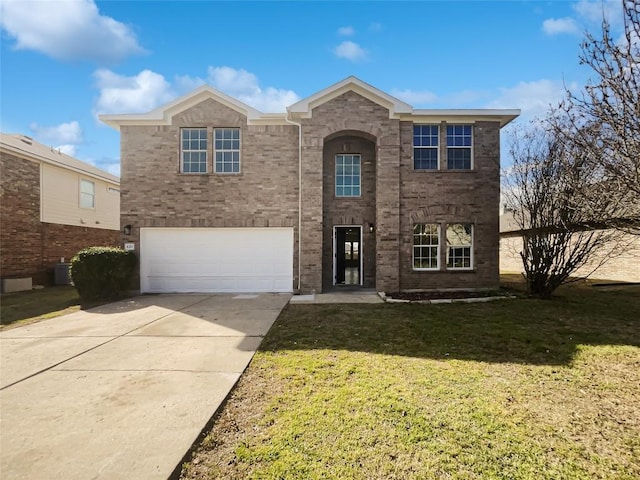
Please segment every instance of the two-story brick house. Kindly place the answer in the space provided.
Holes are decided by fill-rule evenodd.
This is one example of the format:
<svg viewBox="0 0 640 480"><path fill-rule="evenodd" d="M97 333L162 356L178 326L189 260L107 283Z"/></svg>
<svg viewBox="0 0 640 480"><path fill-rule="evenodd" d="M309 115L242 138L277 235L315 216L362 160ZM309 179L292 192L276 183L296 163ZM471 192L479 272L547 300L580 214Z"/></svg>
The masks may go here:
<svg viewBox="0 0 640 480"><path fill-rule="evenodd" d="M102 115L101 120L121 131L121 222L128 234L122 240L133 243L140 257L140 283L142 292L243 291L321 292L342 285L359 285L380 291L495 288L499 281L499 201L500 129L519 115L519 110L418 110L352 76L288 107L286 113L262 113L206 85L147 114Z"/></svg>

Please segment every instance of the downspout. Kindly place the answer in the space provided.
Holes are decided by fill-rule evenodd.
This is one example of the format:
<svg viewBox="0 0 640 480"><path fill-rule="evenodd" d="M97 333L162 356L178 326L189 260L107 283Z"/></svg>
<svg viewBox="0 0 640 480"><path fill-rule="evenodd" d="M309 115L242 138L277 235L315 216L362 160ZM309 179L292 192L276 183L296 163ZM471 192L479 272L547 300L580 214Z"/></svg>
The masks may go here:
<svg viewBox="0 0 640 480"><path fill-rule="evenodd" d="M301 266L302 254L301 256L302 248L302 208L302 124L289 119L290 112L289 112L288 108L285 117L285 121L290 124L294 125L298 127L298 155L299 183L298 188L299 188L298 211L298 273L297 290L300 294L301 286Z"/></svg>

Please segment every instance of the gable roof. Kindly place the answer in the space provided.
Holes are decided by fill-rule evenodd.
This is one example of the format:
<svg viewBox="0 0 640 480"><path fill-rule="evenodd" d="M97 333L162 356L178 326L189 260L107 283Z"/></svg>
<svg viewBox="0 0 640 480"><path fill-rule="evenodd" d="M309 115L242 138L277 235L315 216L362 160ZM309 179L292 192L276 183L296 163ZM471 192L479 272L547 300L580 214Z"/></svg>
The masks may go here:
<svg viewBox="0 0 640 480"><path fill-rule="evenodd" d="M354 76L349 76L343 80L320 91L288 107L287 110L292 113L300 113L303 117L307 118L311 117L312 109L349 91L352 91L388 109L390 118L398 118L399 114L410 114L414 111L412 106L368 84Z"/></svg>
<svg viewBox="0 0 640 480"><path fill-rule="evenodd" d="M19 134L12 134L0 133L0 149L8 152L19 157L34 161L39 161L74 171L80 174L119 185L121 180L118 177L63 153L56 149L38 142L27 136Z"/></svg>
<svg viewBox="0 0 640 480"><path fill-rule="evenodd" d="M123 125L171 125L173 116L211 98L247 117L248 124L287 124L289 116L294 115L298 118L312 118L312 109L349 91L354 92L388 109L390 118L416 122L437 123L442 121L459 122L480 120L499 121L501 128L520 115L520 110L514 109L415 109L410 105L374 87L354 76L350 76L318 92L287 107L287 113L263 113L236 99L223 93L208 85L204 85L193 91L147 113L131 114L99 114L99 119L106 124L118 130Z"/></svg>
<svg viewBox="0 0 640 480"><path fill-rule="evenodd" d="M99 115L99 119L106 124L116 129L123 125L170 125L173 116L186 110L208 99L212 99L246 116L248 120L258 119L265 115L260 112L238 100L223 93L208 85L202 85L191 92L153 110L147 113L135 114L103 114Z"/></svg>

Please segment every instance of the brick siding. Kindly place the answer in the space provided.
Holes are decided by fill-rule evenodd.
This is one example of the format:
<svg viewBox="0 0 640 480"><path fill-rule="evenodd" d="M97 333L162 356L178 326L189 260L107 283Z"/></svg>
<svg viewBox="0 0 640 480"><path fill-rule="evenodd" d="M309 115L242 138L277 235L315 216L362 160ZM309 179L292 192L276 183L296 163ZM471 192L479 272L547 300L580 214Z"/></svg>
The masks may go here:
<svg viewBox="0 0 640 480"><path fill-rule="evenodd" d="M413 171L412 123L389 118L389 110L351 90L313 108L311 118L302 118L302 155L300 160L302 181L301 258L298 258L298 128L292 125L248 125L244 116L211 98L173 117L171 126L122 126L121 225L133 225L132 234L123 240L139 243L139 227L294 227L294 288L300 280L302 292L320 292L332 286L333 262L332 228L336 225L362 225L364 238L364 285L388 292L404 289L497 288L498 281L499 123L478 121L474 125L474 170L466 172L431 172ZM470 222L474 224L474 269L470 272L416 272L412 270L412 223L423 222ZM212 173L211 144L214 127L236 127L241 129L241 174L221 175ZM180 127L208 128L209 139L209 174L180 174ZM334 163L335 153L344 153L346 143L350 152L363 154L362 199L334 198ZM446 136L442 130L441 162L446 164ZM375 234L368 233L368 223L375 224Z"/></svg>
<svg viewBox="0 0 640 480"><path fill-rule="evenodd" d="M136 126L123 126L121 130L122 139L121 148L122 167L121 190L121 225L132 225L132 234L123 240L136 243L136 252L139 252L139 227L293 227L297 230L298 208L298 144L297 127L290 125L247 126L246 117L214 100L207 100L173 117L173 125L148 127ZM212 174L212 147L213 129L217 127L235 127L241 129L240 174ZM184 127L208 128L208 174L180 174L180 129ZM297 264L294 258L294 285L297 281Z"/></svg>
<svg viewBox="0 0 640 480"><path fill-rule="evenodd" d="M2 277L30 276L36 276L41 267L42 250L42 235L40 217L40 167L38 163L30 161L2 152L0 156L0 247L1 273Z"/></svg>
<svg viewBox="0 0 640 480"><path fill-rule="evenodd" d="M323 291L333 287L333 227L341 225L361 226L362 230L362 239L361 252L363 263L361 273L364 287L375 288L376 257L375 252L375 235L370 233L367 227L369 223L374 224L376 206L375 143L366 139L350 136L340 136L325 143L323 159L323 277ZM361 154L361 197L335 197L335 156L340 153Z"/></svg>
<svg viewBox="0 0 640 480"><path fill-rule="evenodd" d="M413 167L413 123L403 122L401 128L402 139L401 174L401 206L400 283L403 290L423 289L486 288L497 288L499 284L498 257L499 225L499 124L490 122L475 122L473 129L473 147L474 169L467 171L446 171L446 124L442 124L440 131L440 159L441 169L437 171L416 171ZM440 257L440 271L414 271L412 267L413 227L415 223L439 223L443 232L448 223L472 223L474 228L473 261L473 271L446 271L446 247L441 234Z"/></svg>

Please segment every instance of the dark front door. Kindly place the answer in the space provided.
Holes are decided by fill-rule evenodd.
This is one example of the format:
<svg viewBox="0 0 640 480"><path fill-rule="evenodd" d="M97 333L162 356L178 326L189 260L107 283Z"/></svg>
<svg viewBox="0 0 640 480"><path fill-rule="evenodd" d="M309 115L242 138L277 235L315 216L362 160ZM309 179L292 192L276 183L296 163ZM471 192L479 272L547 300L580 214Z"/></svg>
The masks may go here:
<svg viewBox="0 0 640 480"><path fill-rule="evenodd" d="M336 285L361 285L361 227L335 227L335 266L334 279Z"/></svg>

